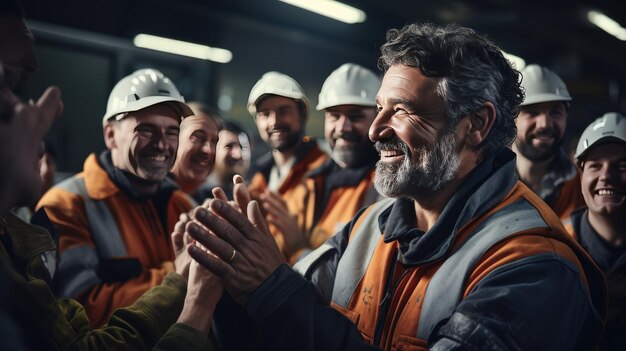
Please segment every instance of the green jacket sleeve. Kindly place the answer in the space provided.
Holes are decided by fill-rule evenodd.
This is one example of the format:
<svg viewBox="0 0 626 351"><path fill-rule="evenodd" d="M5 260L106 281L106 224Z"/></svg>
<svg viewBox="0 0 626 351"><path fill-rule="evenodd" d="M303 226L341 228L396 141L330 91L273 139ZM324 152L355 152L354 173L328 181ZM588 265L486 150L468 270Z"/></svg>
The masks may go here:
<svg viewBox="0 0 626 351"><path fill-rule="evenodd" d="M207 335L204 334L194 328L185 324L175 323L160 340L153 350L154 351L194 350L203 351L214 351L215 348Z"/></svg>
<svg viewBox="0 0 626 351"><path fill-rule="evenodd" d="M59 300L60 305L65 312L67 320L76 332L76 340L70 348L84 350L150 350L175 322L181 312L186 291L186 282L183 277L175 273L170 273L164 280L162 284L151 289L130 306L116 310L111 317L108 324L102 328L90 330L88 318L83 308L75 300Z"/></svg>
<svg viewBox="0 0 626 351"><path fill-rule="evenodd" d="M50 288L52 281L47 267L41 257L43 253L55 250L55 246L48 232L42 228L25 223L14 216L7 216L5 234L10 236L9 240L0 241L0 264L6 271L6 276L1 283L6 285L9 293L7 311L22 331L25 341L32 349L53 350L150 350L176 321L183 307L187 284L186 279L177 273L169 273L160 285L149 290L132 305L116 310L105 327L92 330L85 310L77 301L69 299L57 299Z"/></svg>

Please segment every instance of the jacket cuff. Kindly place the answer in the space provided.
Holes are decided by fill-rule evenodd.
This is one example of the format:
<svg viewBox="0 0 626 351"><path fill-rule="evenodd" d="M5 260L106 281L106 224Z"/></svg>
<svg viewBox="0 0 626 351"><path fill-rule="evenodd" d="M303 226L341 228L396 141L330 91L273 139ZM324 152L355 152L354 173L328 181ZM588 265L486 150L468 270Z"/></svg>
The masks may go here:
<svg viewBox="0 0 626 351"><path fill-rule="evenodd" d="M303 277L292 269L286 264L282 264L249 296L245 307L250 316L258 326L263 325L272 315L277 310L293 296L301 290L305 288L308 283Z"/></svg>

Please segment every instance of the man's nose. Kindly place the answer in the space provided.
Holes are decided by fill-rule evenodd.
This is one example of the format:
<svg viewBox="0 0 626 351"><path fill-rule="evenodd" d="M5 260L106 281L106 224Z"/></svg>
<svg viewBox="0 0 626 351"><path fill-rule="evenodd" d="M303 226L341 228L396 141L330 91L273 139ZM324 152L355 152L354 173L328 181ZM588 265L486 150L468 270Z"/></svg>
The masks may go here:
<svg viewBox="0 0 626 351"><path fill-rule="evenodd" d="M341 116L338 120L337 123L336 130L341 132L343 133L352 131L352 123L350 119L345 116Z"/></svg>
<svg viewBox="0 0 626 351"><path fill-rule="evenodd" d="M535 119L537 129L547 129L552 127L553 121L553 120L549 113L545 112L541 112Z"/></svg>
<svg viewBox="0 0 626 351"><path fill-rule="evenodd" d="M389 124L390 120L390 114L386 113L382 109L377 115L370 127L368 133L370 140L374 142L390 138L393 134L393 130Z"/></svg>

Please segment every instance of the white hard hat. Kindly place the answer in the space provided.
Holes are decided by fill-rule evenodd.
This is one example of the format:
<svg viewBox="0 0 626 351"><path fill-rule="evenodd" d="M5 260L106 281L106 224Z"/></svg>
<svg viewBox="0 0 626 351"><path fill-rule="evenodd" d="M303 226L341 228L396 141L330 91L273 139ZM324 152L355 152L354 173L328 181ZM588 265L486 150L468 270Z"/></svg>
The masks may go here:
<svg viewBox="0 0 626 351"><path fill-rule="evenodd" d="M380 78L370 70L359 65L351 63L345 63L331 73L325 81L321 89L319 96L319 101L316 110L322 110L332 106L344 105L376 106L376 95L381 84Z"/></svg>
<svg viewBox="0 0 626 351"><path fill-rule="evenodd" d="M256 83L251 90L248 100L248 110L254 117L256 114L256 106L260 99L268 94L281 96L302 101L308 110L309 102L300 85L292 78L284 74L275 71L271 71L264 74Z"/></svg>
<svg viewBox="0 0 626 351"><path fill-rule="evenodd" d="M159 71L155 69L141 69L136 71L132 74L123 78L115 85L110 94L107 105L107 109L103 119L103 123L113 118L120 120L124 117L124 113L137 111L164 102L174 102L180 109L181 118L194 114L191 110L185 103L184 97L180 94L173 82Z"/></svg>
<svg viewBox="0 0 626 351"><path fill-rule="evenodd" d="M525 89L525 100L519 105L522 106L544 102L559 101L571 101L572 99L565 84L554 72L547 68L536 64L527 65L521 72L522 76L521 86Z"/></svg>
<svg viewBox="0 0 626 351"><path fill-rule="evenodd" d="M581 159L592 146L610 142L617 142L626 143L626 117L615 112L610 112L597 119L586 128L581 135L576 149L575 158L580 165Z"/></svg>

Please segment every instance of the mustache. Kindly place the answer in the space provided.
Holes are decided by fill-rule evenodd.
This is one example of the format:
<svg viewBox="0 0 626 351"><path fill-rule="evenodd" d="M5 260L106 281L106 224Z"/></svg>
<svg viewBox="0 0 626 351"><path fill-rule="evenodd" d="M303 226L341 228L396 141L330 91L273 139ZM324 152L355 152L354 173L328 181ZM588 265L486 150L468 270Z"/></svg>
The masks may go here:
<svg viewBox="0 0 626 351"><path fill-rule="evenodd" d="M403 153L408 154L409 149L407 144L403 142L398 138L394 138L388 140L375 142L374 146L377 152L393 150L394 151L401 150Z"/></svg>
<svg viewBox="0 0 626 351"><path fill-rule="evenodd" d="M552 128L545 128L547 129L542 129L537 131L530 134L529 135L530 138L537 137L553 137L557 139L559 138L558 133Z"/></svg>
<svg viewBox="0 0 626 351"><path fill-rule="evenodd" d="M275 125L268 128L267 133L270 134L277 132L283 132L281 131L290 132L291 130L291 128L287 125Z"/></svg>
<svg viewBox="0 0 626 351"><path fill-rule="evenodd" d="M360 142L362 138L356 133L350 133L334 132L331 136L333 140L343 139L347 141L356 142Z"/></svg>

